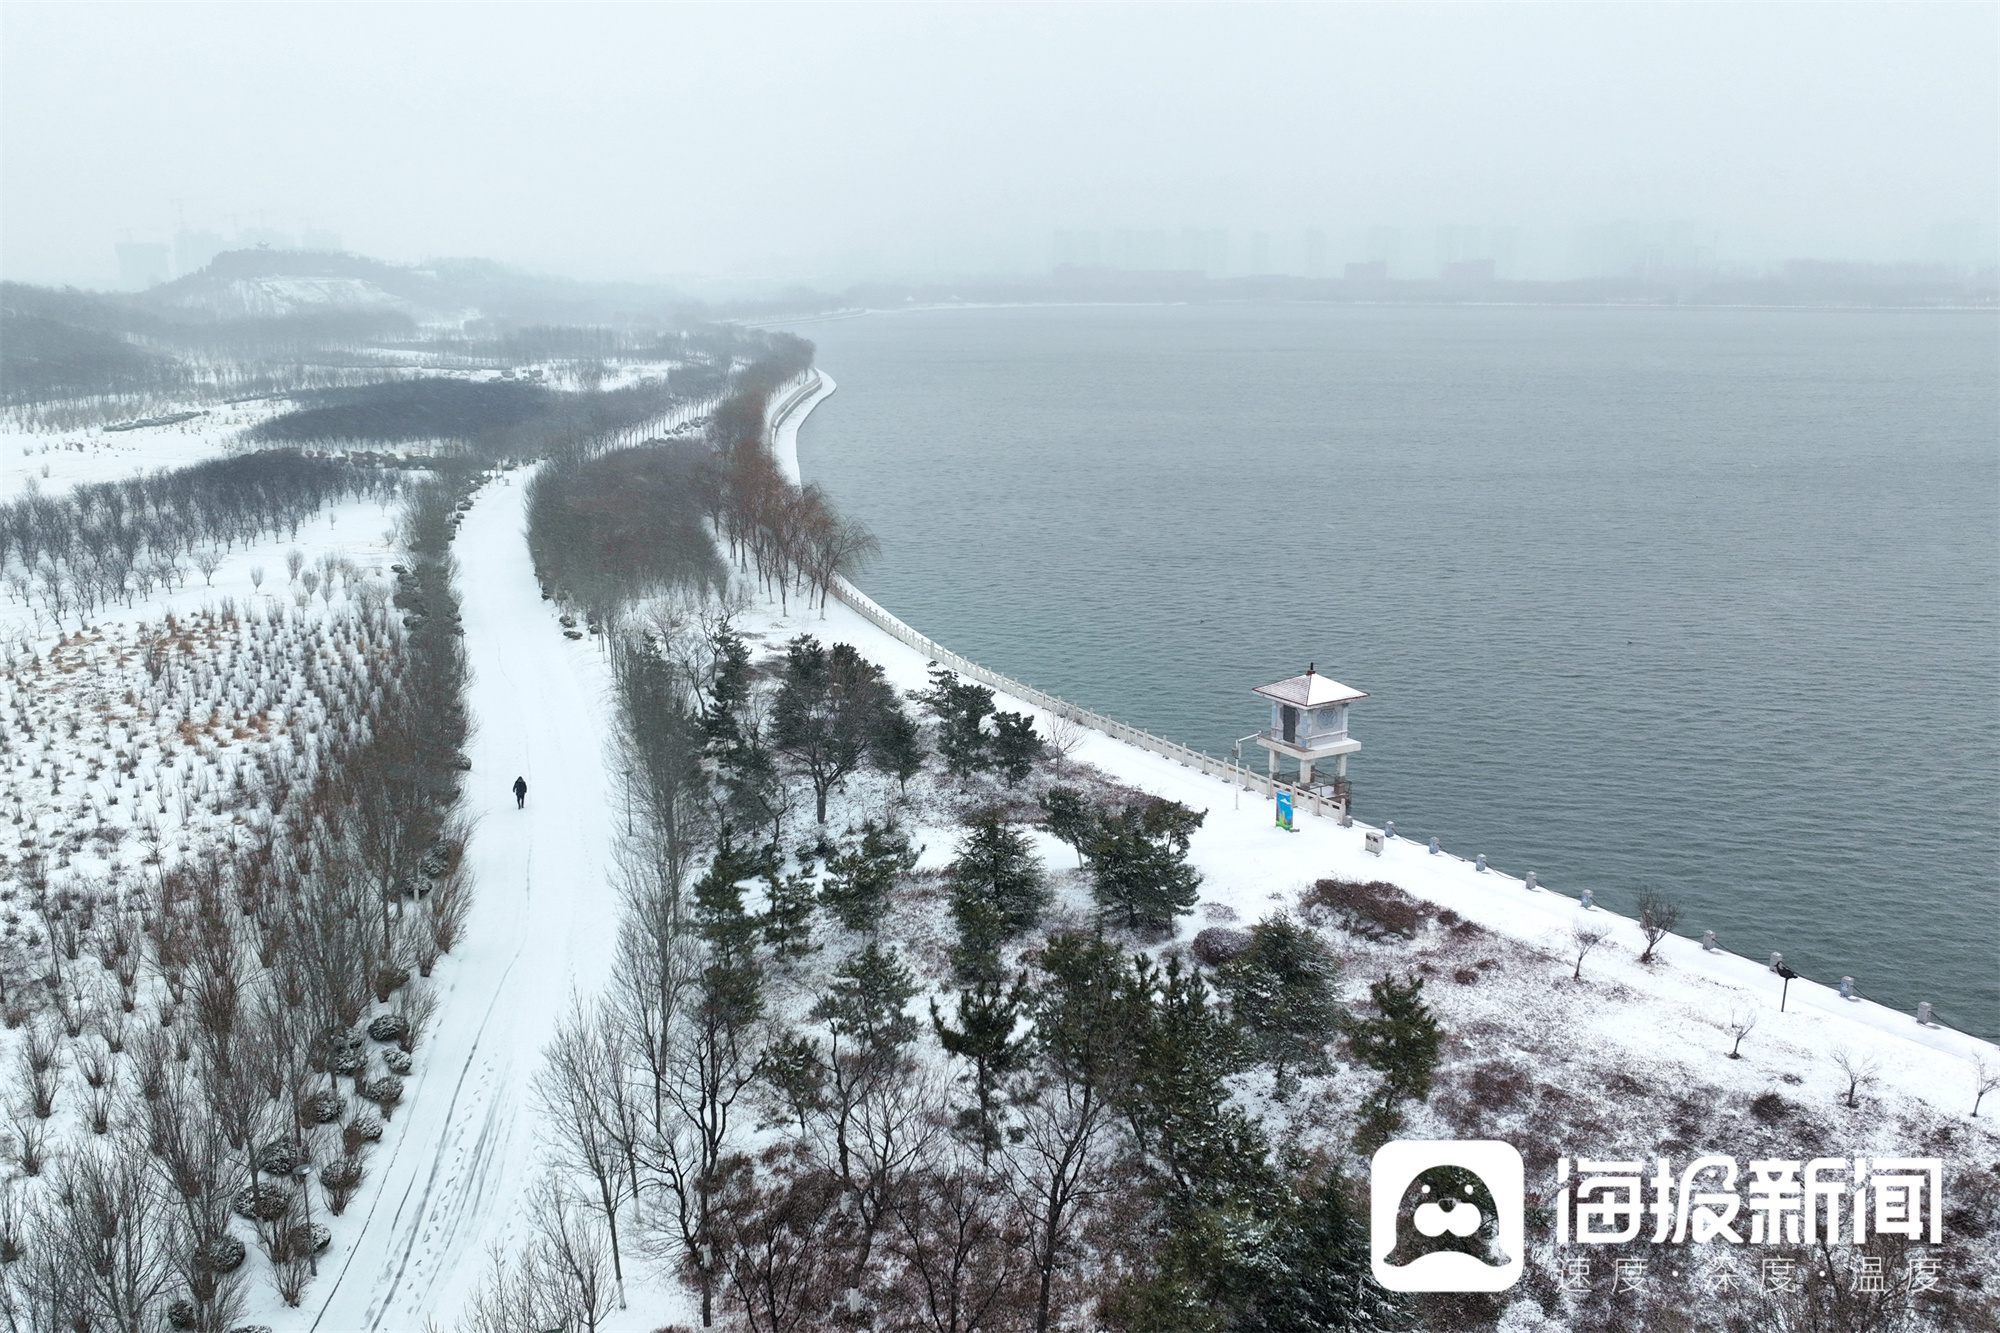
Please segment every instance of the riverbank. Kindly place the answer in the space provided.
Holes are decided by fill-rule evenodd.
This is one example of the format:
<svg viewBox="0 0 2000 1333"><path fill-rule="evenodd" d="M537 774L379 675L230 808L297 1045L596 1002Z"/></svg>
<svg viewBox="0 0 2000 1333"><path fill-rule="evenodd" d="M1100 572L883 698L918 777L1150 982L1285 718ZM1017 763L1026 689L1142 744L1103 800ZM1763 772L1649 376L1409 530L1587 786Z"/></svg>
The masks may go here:
<svg viewBox="0 0 2000 1333"><path fill-rule="evenodd" d="M1636 962L1644 943L1636 921L1596 908L1586 911L1570 893L1514 878L1405 839L1387 839L1379 857L1365 850L1370 825L1304 817L1292 834L1276 830L1265 797L1171 759L1092 732L1073 756L1131 785L1209 812L1190 852L1205 878L1204 898L1251 920L1278 906L1296 907L1301 894L1321 877L1392 881L1414 897L1547 957L1545 988L1568 980L1571 930L1581 919L1610 933L1587 967L1608 988L1578 1020L1580 1036L1626 1044L1635 1060L1699 1070L1703 1078L1760 1087L1775 1078L1831 1096L1846 1087L1846 1078L1826 1057L1836 1049L1877 1067L1878 1088L1921 1101L1940 1115L1963 1117L1972 1105L1976 1063L2000 1069L2000 1046L1863 999L1842 999L1835 988L1799 978L1788 986L1764 963L1681 936L1665 938L1650 965ZM850 585L824 614L771 620L773 632L804 630L852 644L884 667L900 689L922 685L928 658L910 643L873 620L873 603ZM781 467L796 481L798 427L838 386L818 371L818 382L783 396L773 418L773 447ZM1755 1010L1761 1057L1751 1066L1716 1064L1729 1047L1729 1018ZM1033 713L1045 732L1051 711L1003 688L999 706ZM1183 921L1184 937L1205 923Z"/></svg>

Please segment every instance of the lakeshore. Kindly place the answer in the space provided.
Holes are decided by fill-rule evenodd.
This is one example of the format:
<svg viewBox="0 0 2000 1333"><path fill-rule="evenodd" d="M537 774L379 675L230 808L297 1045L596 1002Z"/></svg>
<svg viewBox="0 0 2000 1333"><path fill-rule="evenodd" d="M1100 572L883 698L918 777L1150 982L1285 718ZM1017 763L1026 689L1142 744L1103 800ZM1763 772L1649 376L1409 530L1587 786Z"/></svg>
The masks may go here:
<svg viewBox="0 0 2000 1333"><path fill-rule="evenodd" d="M1715 951L1704 950L1698 938L1668 935L1649 967L1635 961L1644 944L1636 921L1593 906L1586 916L1612 933L1590 965L1607 983L1612 1002L1577 1020L1592 1040L1619 1042L1634 1062L1690 1071L1745 1092L1778 1079L1833 1095L1845 1081L1824 1057L1837 1048L1877 1063L1882 1088L1920 1101L1942 1115L1963 1117L1971 1104L1974 1062L2000 1069L2000 1046L1865 999L1843 999L1835 988L1803 977L1786 984L1767 964L1729 951L1726 936ZM1530 987L1541 997L1569 976L1563 952L1572 925L1587 913L1578 900L1584 885L1525 885L1523 880L1404 838L1388 839L1379 857L1365 850L1370 824L1303 817L1289 834L1275 827L1268 798L1093 731L1074 756L1135 787L1207 811L1209 818L1192 842L1190 857L1204 875L1204 898L1250 921L1277 907L1296 908L1301 893L1320 877L1391 881L1413 896L1547 958L1546 973ZM884 668L899 689L917 688L924 680L929 659L864 613L873 602L843 580L838 601L820 612L768 615L765 626L772 634L804 632L850 643ZM817 380L781 396L771 426L774 453L788 476L798 481L797 436L802 424L838 387L829 375L816 371ZM1747 1068L1716 1063L1728 1046L1725 1017L1754 1005L1765 1057ZM1523 991L1504 998L1489 986L1475 1007L1487 1018L1529 998ZM1003 692L999 706L1029 712L1047 729L1049 710ZM1180 944L1205 922L1183 921Z"/></svg>

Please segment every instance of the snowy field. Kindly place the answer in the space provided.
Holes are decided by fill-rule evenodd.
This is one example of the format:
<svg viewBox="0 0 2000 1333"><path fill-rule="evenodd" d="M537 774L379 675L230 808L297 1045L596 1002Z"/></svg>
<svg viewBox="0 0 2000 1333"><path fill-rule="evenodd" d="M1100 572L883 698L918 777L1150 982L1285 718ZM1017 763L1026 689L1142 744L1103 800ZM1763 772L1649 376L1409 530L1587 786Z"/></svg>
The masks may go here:
<svg viewBox="0 0 2000 1333"><path fill-rule="evenodd" d="M138 474L180 468L228 454L242 431L290 407L289 399L272 399L206 408L192 404L161 411L162 417L192 411L202 414L184 422L111 432L99 427L57 431L0 429L0 499L16 499L32 483L44 494L66 493L76 485L125 479Z"/></svg>

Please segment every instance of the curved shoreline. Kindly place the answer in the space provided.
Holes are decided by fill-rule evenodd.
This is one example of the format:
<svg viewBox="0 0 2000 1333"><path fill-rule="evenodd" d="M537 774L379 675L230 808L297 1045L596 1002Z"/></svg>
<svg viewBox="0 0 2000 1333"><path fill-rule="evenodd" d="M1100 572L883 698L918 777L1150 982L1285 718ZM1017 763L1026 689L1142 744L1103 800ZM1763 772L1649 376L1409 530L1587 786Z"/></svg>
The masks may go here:
<svg viewBox="0 0 2000 1333"><path fill-rule="evenodd" d="M1251 789L1268 798L1272 788L1268 780L1207 755L1078 708L1058 698L987 669L944 648L893 615L843 577L833 587L837 599L869 623L917 652L1052 716L1070 718L1136 750L1158 755L1236 790ZM1913 1016L1865 998L1842 999L1834 986L1800 977L1789 1004L1969 1060L1981 1055L1992 1065L2000 1062L2000 1044L1938 1023L1917 1029ZM1544 884L1528 891L1523 881L1496 870L1478 871L1470 861L1442 851L1415 864L1462 874L1481 891L1505 888L1520 890L1524 896L1508 909L1503 932L1530 943L1550 928L1566 929L1580 902ZM832 377L815 368L796 385L780 392L768 422L773 455L787 478L802 484L796 438L802 424L838 387ZM1659 951L1694 974L1763 995L1780 987L1768 965L1719 947L1710 953L1696 939L1670 934ZM1638 932L1636 921L1594 906L1590 913L1625 934ZM1353 831L1342 835L1358 843L1375 827L1353 819ZM1323 828L1332 835L1335 821L1301 821L1301 828ZM1418 850L1405 839L1393 839L1389 850L1400 853ZM1437 902L1420 884L1404 884L1408 891ZM1458 906L1456 890L1442 904Z"/></svg>

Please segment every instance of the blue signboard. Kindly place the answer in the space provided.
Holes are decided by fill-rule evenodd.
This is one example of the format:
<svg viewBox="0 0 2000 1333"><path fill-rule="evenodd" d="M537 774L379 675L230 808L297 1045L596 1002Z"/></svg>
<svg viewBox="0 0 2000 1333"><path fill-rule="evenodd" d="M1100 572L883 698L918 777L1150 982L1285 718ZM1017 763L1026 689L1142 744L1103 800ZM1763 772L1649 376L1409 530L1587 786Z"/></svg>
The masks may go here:
<svg viewBox="0 0 2000 1333"><path fill-rule="evenodd" d="M1294 813L1292 792L1280 789L1276 794L1277 815L1276 820L1279 827L1289 831L1294 829L1293 817Z"/></svg>

